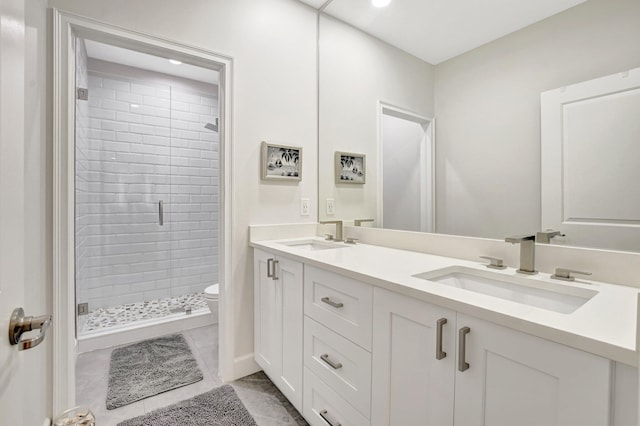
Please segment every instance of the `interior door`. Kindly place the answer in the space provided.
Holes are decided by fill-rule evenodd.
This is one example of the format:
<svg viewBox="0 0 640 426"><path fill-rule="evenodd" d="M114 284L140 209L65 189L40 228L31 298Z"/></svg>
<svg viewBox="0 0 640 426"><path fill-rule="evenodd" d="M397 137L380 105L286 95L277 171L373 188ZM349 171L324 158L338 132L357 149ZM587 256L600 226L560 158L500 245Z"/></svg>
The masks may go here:
<svg viewBox="0 0 640 426"><path fill-rule="evenodd" d="M27 315L36 315L44 312L29 312L25 297L25 270L26 266L25 245L25 190L26 186L25 149L25 1L21 0L0 0L0 425L37 425L43 422L42 413L48 408L48 400L41 398L30 398L29 389L46 390L47 377L35 377L30 371L30 363L45 362L43 347L34 348L28 351L18 351L18 345L10 345L7 336L10 316L15 307L25 307Z"/></svg>
<svg viewBox="0 0 640 426"><path fill-rule="evenodd" d="M640 156L640 120L640 67L630 71L583 82L541 93L542 229L556 229L567 235L563 237L564 244L617 250L640 251L640 193L637 189L640 172L637 161Z"/></svg>

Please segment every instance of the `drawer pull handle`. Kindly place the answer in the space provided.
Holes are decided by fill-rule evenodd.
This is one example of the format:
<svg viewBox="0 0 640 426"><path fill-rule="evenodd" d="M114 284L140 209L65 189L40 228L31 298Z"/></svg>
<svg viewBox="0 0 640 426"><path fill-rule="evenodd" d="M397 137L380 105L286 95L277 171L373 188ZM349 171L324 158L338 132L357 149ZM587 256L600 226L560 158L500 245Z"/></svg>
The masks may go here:
<svg viewBox="0 0 640 426"><path fill-rule="evenodd" d="M466 349L466 336L471 331L469 327L464 327L459 330L459 341L458 364L458 369L461 373L469 369L470 365L465 359Z"/></svg>
<svg viewBox="0 0 640 426"><path fill-rule="evenodd" d="M341 308L345 305L341 302L336 302L332 301L329 297L324 297L320 300L323 302L335 308Z"/></svg>
<svg viewBox="0 0 640 426"><path fill-rule="evenodd" d="M328 417L328 411L325 409L321 411L320 410L319 414L325 422L331 426L341 426L341 423L337 422L335 422Z"/></svg>
<svg viewBox="0 0 640 426"><path fill-rule="evenodd" d="M277 271L277 266L279 263L279 261L278 260L274 260L273 264L273 268L272 275L273 280L278 280L279 278L276 273Z"/></svg>
<svg viewBox="0 0 640 426"><path fill-rule="evenodd" d="M440 360L446 357L447 353L442 349L443 345L442 335L443 331L443 327L447 322L447 318L441 318L437 320L436 337L436 360Z"/></svg>
<svg viewBox="0 0 640 426"><path fill-rule="evenodd" d="M339 362L335 362L330 359L328 354L324 354L319 358L335 370L342 368L343 365Z"/></svg>

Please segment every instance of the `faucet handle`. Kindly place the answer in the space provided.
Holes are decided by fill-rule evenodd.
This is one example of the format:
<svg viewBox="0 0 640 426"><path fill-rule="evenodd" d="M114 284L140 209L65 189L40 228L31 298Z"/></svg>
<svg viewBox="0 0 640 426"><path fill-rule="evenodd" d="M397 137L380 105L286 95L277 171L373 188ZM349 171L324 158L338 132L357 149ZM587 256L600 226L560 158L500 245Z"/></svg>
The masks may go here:
<svg viewBox="0 0 640 426"><path fill-rule="evenodd" d="M345 243L348 244L356 244L358 240L357 238L351 237L346 237L345 239Z"/></svg>
<svg viewBox="0 0 640 426"><path fill-rule="evenodd" d="M489 256L480 256L480 258L489 260L491 262L485 266L488 268L497 269L505 269L506 267L503 263L503 259L493 257Z"/></svg>
<svg viewBox="0 0 640 426"><path fill-rule="evenodd" d="M329 241L333 241L334 239L334 238L333 234L328 233L323 235L325 235L325 240Z"/></svg>
<svg viewBox="0 0 640 426"><path fill-rule="evenodd" d="M575 270L564 268L556 268L555 274L552 275L551 278L560 280L569 281L575 281L575 277L571 276L571 274L580 274L589 276L593 274L590 272L586 272Z"/></svg>

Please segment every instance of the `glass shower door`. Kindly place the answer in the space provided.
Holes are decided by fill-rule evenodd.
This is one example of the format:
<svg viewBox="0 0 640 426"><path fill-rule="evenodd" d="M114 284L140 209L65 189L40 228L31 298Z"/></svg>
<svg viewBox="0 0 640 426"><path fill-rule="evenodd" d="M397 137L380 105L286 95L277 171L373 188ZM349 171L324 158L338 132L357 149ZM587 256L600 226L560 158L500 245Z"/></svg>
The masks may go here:
<svg viewBox="0 0 640 426"><path fill-rule="evenodd" d="M169 87L138 81L129 77L86 71L86 80L78 79L78 85L87 84L88 100L77 100L76 134L76 296L79 310L78 321L78 335L118 327L167 315L170 308L165 300L171 296L171 221L167 218L171 195L171 162L170 111L171 93Z"/></svg>

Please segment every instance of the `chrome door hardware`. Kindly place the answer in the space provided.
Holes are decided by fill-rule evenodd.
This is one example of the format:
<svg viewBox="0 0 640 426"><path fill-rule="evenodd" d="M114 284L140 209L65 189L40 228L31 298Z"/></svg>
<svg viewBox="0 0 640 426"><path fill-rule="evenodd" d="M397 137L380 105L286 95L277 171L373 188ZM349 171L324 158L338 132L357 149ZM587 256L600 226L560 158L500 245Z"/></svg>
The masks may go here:
<svg viewBox="0 0 640 426"><path fill-rule="evenodd" d="M505 269L506 267L503 262L503 259L493 257L489 256L480 256L480 258L489 260L490 262L489 264L485 265L487 268L498 269Z"/></svg>
<svg viewBox="0 0 640 426"><path fill-rule="evenodd" d="M77 96L76 96L78 100L88 101L89 94L89 90L86 88L77 88Z"/></svg>
<svg viewBox="0 0 640 426"><path fill-rule="evenodd" d="M268 259L267 260L267 277L269 278L273 278L273 274L272 270L274 261L276 259L270 258Z"/></svg>
<svg viewBox="0 0 640 426"><path fill-rule="evenodd" d="M319 411L319 414L325 422L331 426L341 426L341 423L337 422L335 422L331 419L328 416L328 412L326 409Z"/></svg>
<svg viewBox="0 0 640 426"><path fill-rule="evenodd" d="M555 274L552 275L551 278L560 280L569 281L575 281L575 277L571 276L572 273L575 274L587 275L588 276L593 274L590 272L586 272L575 270L563 268L556 268Z"/></svg>
<svg viewBox="0 0 640 426"><path fill-rule="evenodd" d="M162 226L163 226L164 222L164 215L163 200L161 200L158 202L159 212L159 225Z"/></svg>
<svg viewBox="0 0 640 426"><path fill-rule="evenodd" d="M345 305L341 302L336 302L332 301L329 297L325 297L321 298L321 300L322 302L327 304L335 308L341 308Z"/></svg>
<svg viewBox="0 0 640 426"><path fill-rule="evenodd" d="M328 354L324 354L320 356L321 360L327 364L335 370L342 368L342 364L340 362L336 362L330 359Z"/></svg>
<svg viewBox="0 0 640 426"><path fill-rule="evenodd" d="M272 278L274 280L278 280L279 278L276 274L276 266L278 265L279 261L274 259L275 258L271 258L267 259L267 276L268 278Z"/></svg>
<svg viewBox="0 0 640 426"><path fill-rule="evenodd" d="M471 331L469 327L464 327L459 330L459 337L458 335L459 341L458 346L459 350L458 355L458 371L463 372L470 368L470 364L466 360L466 336Z"/></svg>
<svg viewBox="0 0 640 426"><path fill-rule="evenodd" d="M46 315L34 317L32 316L25 317L23 308L15 308L11 316L9 326L9 339L11 345L19 345L18 350L24 350L29 349L38 345L44 340L47 330L51 324L51 315ZM29 339L21 339L22 334L34 330L41 330L37 337Z"/></svg>
<svg viewBox="0 0 640 426"><path fill-rule="evenodd" d="M441 318L437 320L436 337L436 360L440 360L446 357L447 353L442 349L442 339L443 327L447 322L447 318Z"/></svg>

